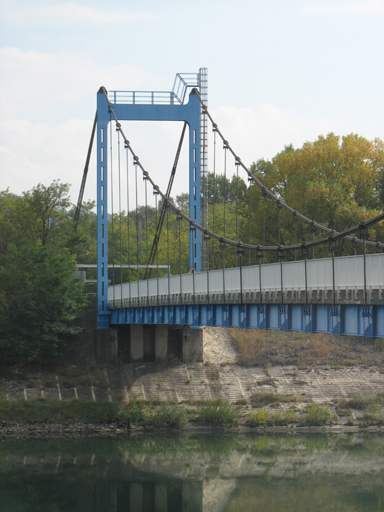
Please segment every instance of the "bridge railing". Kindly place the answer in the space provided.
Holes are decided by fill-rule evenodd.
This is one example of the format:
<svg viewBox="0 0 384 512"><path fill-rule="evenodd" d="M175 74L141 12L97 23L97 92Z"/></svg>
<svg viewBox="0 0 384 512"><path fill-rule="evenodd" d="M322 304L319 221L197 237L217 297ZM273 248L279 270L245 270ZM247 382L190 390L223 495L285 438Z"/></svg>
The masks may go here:
<svg viewBox="0 0 384 512"><path fill-rule="evenodd" d="M305 278L305 261L297 261L262 265L214 271L163 277L109 286L109 307L113 308L182 304L286 302L311 303L332 303L335 295L336 303L364 303L364 260L363 256L335 257L335 282L333 286L332 258L307 260L307 284ZM366 287L368 304L382 303L384 287L384 254L379 253L366 256Z"/></svg>

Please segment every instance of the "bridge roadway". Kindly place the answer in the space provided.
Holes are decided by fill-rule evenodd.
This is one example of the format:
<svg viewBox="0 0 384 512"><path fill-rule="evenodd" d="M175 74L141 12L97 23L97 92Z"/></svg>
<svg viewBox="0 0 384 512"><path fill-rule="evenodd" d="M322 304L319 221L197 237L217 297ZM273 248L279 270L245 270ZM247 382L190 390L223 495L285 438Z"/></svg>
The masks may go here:
<svg viewBox="0 0 384 512"><path fill-rule="evenodd" d="M384 337L384 253L366 255L366 283L364 287L364 257L360 255L334 258L334 287L333 283L332 258L296 261L252 266L248 266L182 275L168 275L163 277L109 286L108 291L108 304L111 311L111 324L160 324L200 326L204 325L289 330Z"/></svg>

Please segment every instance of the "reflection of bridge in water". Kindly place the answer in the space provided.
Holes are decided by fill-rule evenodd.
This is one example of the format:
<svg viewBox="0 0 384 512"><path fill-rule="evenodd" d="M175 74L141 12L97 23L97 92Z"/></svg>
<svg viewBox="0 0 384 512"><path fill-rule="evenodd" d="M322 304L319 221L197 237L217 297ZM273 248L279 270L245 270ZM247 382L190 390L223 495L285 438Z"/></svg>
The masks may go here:
<svg viewBox="0 0 384 512"><path fill-rule="evenodd" d="M201 335L197 333L199 326L248 327L384 337L384 243L369 240L369 230L384 219L384 213L339 232L320 224L292 208L262 183L241 161L215 123L207 107L207 69L201 68L198 74L177 74L172 92L128 92L99 90L97 97L97 115L94 128L97 140L97 229L98 346L100 354L118 338L131 339L132 360L142 360L146 326L157 326L155 337L159 344L158 353L163 353L170 336L169 326L179 326L179 344L188 338L192 346L200 345ZM124 132L122 121L176 121L184 123L168 185L159 187L144 167ZM187 127L189 144L189 210L179 208L171 200L172 188ZM230 217L226 179L230 168L234 174ZM240 172L249 180L241 203L239 197ZM261 213L253 211L252 198L257 193L260 197ZM273 221L266 233L266 215L271 215L271 205L276 207ZM240 225L239 208L246 211L249 226ZM223 200L219 205L215 196L218 185L223 188ZM208 190L208 165L212 165L213 183ZM211 163L207 157L211 129L213 140L209 152L214 156ZM181 329L185 326L193 327L185 337ZM79 209L85 182L84 177L78 204ZM293 220L281 230L284 218ZM256 237L253 222L261 227ZM314 259L319 253L330 258Z"/></svg>
<svg viewBox="0 0 384 512"><path fill-rule="evenodd" d="M75 512L224 512L242 490L243 482L251 482L255 493L260 494L258 490L265 489L270 494L277 485L282 496L290 482L295 482L296 500L300 497L303 489L309 485L308 476L321 487L323 478L327 488L331 477L333 484L333 494L344 491L352 482L355 492L368 494L374 489L380 489L384 472L384 460L382 455L371 453L370 442L380 445L380 436L369 439L357 434L332 438L318 434L317 436L247 436L235 439L229 436L216 438L206 436L193 438L184 437L162 438L147 436L122 441L107 440L111 453L109 457L96 453L73 455L59 455L65 451L66 441L61 441L62 448L59 453L42 456L31 456L31 442L27 456L11 456L1 460L2 477L0 487L7 485L7 496L20 494L20 487L30 489L26 499L33 500L33 494L38 495L42 506L47 501L54 510L54 505L61 506L60 510Z"/></svg>

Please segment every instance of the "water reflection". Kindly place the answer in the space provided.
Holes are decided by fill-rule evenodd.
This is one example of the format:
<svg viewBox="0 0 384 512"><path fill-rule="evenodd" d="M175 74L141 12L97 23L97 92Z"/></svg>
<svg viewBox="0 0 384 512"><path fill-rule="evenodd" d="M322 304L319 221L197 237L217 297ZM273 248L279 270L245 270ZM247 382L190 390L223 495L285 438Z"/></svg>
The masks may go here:
<svg viewBox="0 0 384 512"><path fill-rule="evenodd" d="M384 510L384 434L354 434L350 435L286 435L264 436L259 435L209 436L136 436L122 439L32 440L25 441L3 440L0 444L0 510L6 512L41 512L230 512L235 511L292 512L329 510L361 512L378 512Z"/></svg>

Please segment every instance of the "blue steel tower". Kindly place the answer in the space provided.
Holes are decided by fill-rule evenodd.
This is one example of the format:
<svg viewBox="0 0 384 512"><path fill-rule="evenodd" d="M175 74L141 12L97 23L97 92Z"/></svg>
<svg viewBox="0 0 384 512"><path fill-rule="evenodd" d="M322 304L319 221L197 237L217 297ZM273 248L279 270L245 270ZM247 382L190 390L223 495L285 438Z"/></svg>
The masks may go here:
<svg viewBox="0 0 384 512"><path fill-rule="evenodd" d="M198 92L203 94L203 101L207 99L207 68L201 68L198 74L177 74L172 92L154 91L109 91L107 100L104 87L99 90L97 96L97 298L98 318L97 323L98 329L107 329L109 325L108 296L108 136L108 125L111 121L110 104L118 121L185 121L189 127L189 218L206 227L208 220L206 199L207 195L206 185L207 181L206 152L206 125L201 109L201 104ZM199 272L205 264L204 251L202 256L200 230L190 230L189 241L189 265ZM185 102L188 89L192 89L188 97L188 103ZM201 192L203 192L203 201L201 201Z"/></svg>

